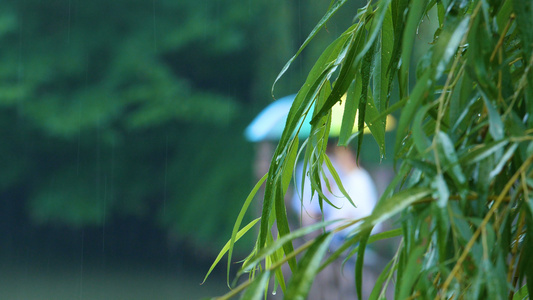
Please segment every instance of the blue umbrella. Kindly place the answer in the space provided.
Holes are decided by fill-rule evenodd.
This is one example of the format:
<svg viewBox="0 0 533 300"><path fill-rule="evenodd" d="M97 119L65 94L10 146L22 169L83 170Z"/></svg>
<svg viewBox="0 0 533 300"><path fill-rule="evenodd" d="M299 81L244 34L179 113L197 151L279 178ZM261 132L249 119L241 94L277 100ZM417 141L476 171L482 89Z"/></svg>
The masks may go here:
<svg viewBox="0 0 533 300"><path fill-rule="evenodd" d="M283 131L290 108L297 94L293 94L279 99L273 102L264 109L259 114L248 126L245 130L245 136L247 140L252 142L267 141L265 140L274 141L279 140ZM345 101L332 106L332 120L330 136L339 136ZM305 138L309 136L311 128L310 122L312 113L308 113L299 132L299 138ZM391 130L395 125L395 120L390 114L387 118L387 131ZM356 115L353 132L357 131L357 115ZM364 133L369 133L368 128L365 128Z"/></svg>
<svg viewBox="0 0 533 300"><path fill-rule="evenodd" d="M283 131L290 108L295 98L296 94L293 94L279 99L273 102L264 109L259 114L249 125L245 130L245 136L248 141L257 142L267 140L275 141L279 139ZM310 126L303 126L299 135L305 137L309 135ZM308 124L311 118L310 113L307 118L306 123Z"/></svg>

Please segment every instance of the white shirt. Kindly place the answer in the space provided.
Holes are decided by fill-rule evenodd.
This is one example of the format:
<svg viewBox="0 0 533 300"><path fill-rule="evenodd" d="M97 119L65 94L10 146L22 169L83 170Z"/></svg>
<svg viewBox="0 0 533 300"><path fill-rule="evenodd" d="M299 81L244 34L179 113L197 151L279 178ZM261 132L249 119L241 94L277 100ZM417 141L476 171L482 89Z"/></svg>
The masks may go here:
<svg viewBox="0 0 533 300"><path fill-rule="evenodd" d="M343 219L358 219L370 215L377 201L377 192L372 179L367 171L359 167L352 170L346 173L340 168L334 158L330 158L333 166L337 172L344 188L356 206L355 208L342 193L336 183L333 177L325 165L323 168L331 188L330 192L322 178L322 189L324 194L328 199L332 203L338 208L333 207L324 201L323 206L323 217L324 221ZM307 215L315 218L314 222L321 221L321 212L318 200L318 196L316 191L311 199L311 184L308 176L306 175L302 198L301 180L303 164L299 163L296 169L296 184L294 193L291 202L292 208L297 212L302 212L302 221L305 225L309 225L304 221Z"/></svg>

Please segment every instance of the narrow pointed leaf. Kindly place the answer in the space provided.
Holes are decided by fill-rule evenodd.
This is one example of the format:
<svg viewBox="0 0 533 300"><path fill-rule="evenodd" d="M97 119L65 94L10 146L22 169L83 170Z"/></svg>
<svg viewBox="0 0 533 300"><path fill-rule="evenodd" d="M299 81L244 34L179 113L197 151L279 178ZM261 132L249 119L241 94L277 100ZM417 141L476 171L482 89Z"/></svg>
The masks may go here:
<svg viewBox="0 0 533 300"><path fill-rule="evenodd" d="M286 64L282 69L275 80L272 89L273 92L276 83L283 75L285 73L292 63L309 43L320 30L327 22L339 9L347 0L340 0L330 7L326 13L318 23L300 47L296 53Z"/></svg>
<svg viewBox="0 0 533 300"><path fill-rule="evenodd" d="M365 252L367 243L369 241L369 237L371 232L371 228L361 233L362 237L358 246L359 250L357 254L357 257L355 271L355 282L358 299L362 299L362 289L363 287L362 282L363 276L364 256Z"/></svg>
<svg viewBox="0 0 533 300"><path fill-rule="evenodd" d="M308 234L314 231L316 231L334 223L338 222L340 220L334 220L332 221L320 222L294 231L289 234L282 237L267 247L260 250L253 258L249 260L247 264L244 264L240 273L250 271L254 267L262 260L267 256L270 255L276 251L286 243L290 241Z"/></svg>
<svg viewBox="0 0 533 300"><path fill-rule="evenodd" d="M337 186L343 195L349 201L352 206L357 207L344 187L339 175L338 174L330 160L328 156L324 155L326 165L330 173L333 177Z"/></svg>
<svg viewBox="0 0 533 300"><path fill-rule="evenodd" d="M352 134L355 121L355 117L357 112L358 104L359 96L360 98L361 86L360 81L355 80L351 84L347 91L342 122L339 137L338 146L346 146L351 135Z"/></svg>
<svg viewBox="0 0 533 300"><path fill-rule="evenodd" d="M259 300L263 299L265 291L268 287L268 285L270 274L269 270L265 270L265 271L255 278L254 278L253 282L246 290L243 294L241 298L243 300Z"/></svg>
<svg viewBox="0 0 533 300"><path fill-rule="evenodd" d="M215 260L209 269L207 273L202 282L202 285L206 281L208 277L215 267L225 254L228 250L231 251L233 250L232 244L233 244L237 241L256 224L260 219L259 217L248 224L236 233L235 237L231 240L227 242L217 256ZM228 257L228 262L230 262L230 260Z"/></svg>
<svg viewBox="0 0 533 300"><path fill-rule="evenodd" d="M290 232L284 199L284 194L282 190L282 185L281 180L276 188L276 199L275 206L276 214L277 228L279 233L282 237L290 234ZM287 241L283 246L284 251L285 255L288 255L294 251L292 241ZM293 257L293 259L289 260L289 266L293 272L296 268L296 261Z"/></svg>
<svg viewBox="0 0 533 300"><path fill-rule="evenodd" d="M297 271L291 279L287 288L287 292L284 299L298 300L302 300L306 299L313 281L319 269L322 260L329 247L329 244L333 236L330 232L321 236L316 238L313 244L307 251L301 260Z"/></svg>

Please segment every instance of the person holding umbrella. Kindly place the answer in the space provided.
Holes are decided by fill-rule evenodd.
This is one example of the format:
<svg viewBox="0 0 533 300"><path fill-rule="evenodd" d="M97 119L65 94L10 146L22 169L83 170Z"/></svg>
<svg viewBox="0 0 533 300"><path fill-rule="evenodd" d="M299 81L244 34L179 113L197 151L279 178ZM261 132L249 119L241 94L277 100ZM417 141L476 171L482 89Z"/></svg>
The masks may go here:
<svg viewBox="0 0 533 300"><path fill-rule="evenodd" d="M310 225L316 222L343 219L357 219L368 216L377 202L378 196L373 180L367 171L358 165L352 151L346 147L337 147L335 141L329 140L326 152L341 181L344 188L356 206L346 199L328 169L324 166L325 176L322 180L322 186L329 186L323 190L324 195L333 206L324 204L321 210L317 193L312 194L310 181L307 175L302 181L303 174L308 174L307 170L303 173L303 165L301 161L296 167L294 192L287 207L292 209L295 215L300 216L300 224L304 226ZM278 140L281 136L288 113L296 95L290 95L273 102L262 111L258 115L245 130L246 139L259 145L257 154L256 167L257 177L260 177L267 172L273 148L271 143ZM309 299L355 299L355 288L353 284L353 276L340 276L339 265L332 264L318 275L309 294ZM342 104L338 103L332 109L332 122L330 132L330 137L339 136L342 116L344 110ZM305 138L309 136L311 129L309 122L312 117L309 113L299 132L299 138ZM332 251L336 248L348 234L348 229L336 235L337 242L332 242ZM372 256L378 257L369 250L365 262L372 262ZM394 120L391 116L388 120L388 130L394 126ZM354 125L357 132L357 117ZM365 133L370 132L366 128Z"/></svg>

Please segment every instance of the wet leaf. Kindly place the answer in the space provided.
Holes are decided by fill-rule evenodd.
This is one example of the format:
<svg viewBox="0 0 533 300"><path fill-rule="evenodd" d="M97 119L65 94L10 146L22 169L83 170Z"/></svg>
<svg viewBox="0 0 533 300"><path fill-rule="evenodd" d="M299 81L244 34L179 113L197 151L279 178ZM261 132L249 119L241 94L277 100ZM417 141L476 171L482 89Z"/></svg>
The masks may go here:
<svg viewBox="0 0 533 300"><path fill-rule="evenodd" d="M281 237L285 236L290 234L290 230L285 206L283 188L280 180L275 189L276 197L275 202L275 206L277 225L277 229ZM286 256L290 255L294 251L292 241L287 241L283 246L284 252ZM293 272L296 268L296 259L293 258L289 260L289 266Z"/></svg>
<svg viewBox="0 0 533 300"><path fill-rule="evenodd" d="M362 87L360 80L354 80L347 91L342 122L339 137L338 146L346 146L352 134L359 101Z"/></svg>
<svg viewBox="0 0 533 300"><path fill-rule="evenodd" d="M317 230L322 229L329 225L334 224L340 220L332 220L334 221L319 222L314 224L294 231L287 235L286 235L275 241L267 247L262 249L256 254L245 264L243 266L239 274L249 271L262 261L265 257L270 255L276 251L286 243L295 239L303 236Z"/></svg>
<svg viewBox="0 0 533 300"><path fill-rule="evenodd" d="M313 281L319 269L321 261L328 249L329 244L333 236L330 232L322 235L315 239L312 246L307 251L301 260L298 266L298 270L294 273L288 286L286 294L284 298L287 299L301 300L306 299Z"/></svg>
<svg viewBox="0 0 533 300"><path fill-rule="evenodd" d="M233 249L233 244L237 241L257 223L260 219L259 217L248 224L236 233L235 237L232 236L232 239L226 243L218 255L208 271L202 282L202 285L206 281L208 277L211 273L215 267L225 254L225 253L229 251L231 252ZM230 254L228 258L228 261L230 265L231 259ZM229 274L228 276L228 281L229 279ZM228 269L229 271L229 266Z"/></svg>
<svg viewBox="0 0 533 300"><path fill-rule="evenodd" d="M270 275L271 275L269 270L265 270L265 271L255 278L254 278L253 282L246 290L243 294L241 298L243 300L259 300L263 299L265 294L265 290L267 289Z"/></svg>
<svg viewBox="0 0 533 300"><path fill-rule="evenodd" d="M360 240L358 248L356 264L355 271L355 282L358 299L362 299L362 289L363 287L362 282L363 276L364 256L367 244L372 229L369 229L361 233L362 237Z"/></svg>
<svg viewBox="0 0 533 300"><path fill-rule="evenodd" d="M295 54L286 64L282 69L275 80L272 89L273 92L276 83L283 75L288 69L293 62L299 55L303 50L316 35L325 25L332 16L344 5L347 0L340 0L331 5L326 13L322 18L317 24Z"/></svg>

